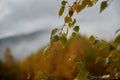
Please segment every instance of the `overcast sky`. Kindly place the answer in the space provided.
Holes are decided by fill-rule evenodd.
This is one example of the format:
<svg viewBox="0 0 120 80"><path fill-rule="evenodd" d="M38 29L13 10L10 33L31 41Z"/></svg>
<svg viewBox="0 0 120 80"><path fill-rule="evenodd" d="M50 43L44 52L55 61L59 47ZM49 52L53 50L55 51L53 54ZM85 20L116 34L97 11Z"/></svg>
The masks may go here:
<svg viewBox="0 0 120 80"><path fill-rule="evenodd" d="M47 29L51 29L54 27L55 27L59 26L63 24L62 20L63 19L58 17L58 11L60 7L60 0L0 0L0 39L5 38L11 36L22 34L30 33L38 30ZM93 34L101 38L110 39L112 39L114 36L114 32L118 29L120 28L120 0L114 0L112 4L101 14L99 12L99 8L100 4L98 2L95 7L89 8L83 11L78 15L77 14L78 24L79 24L81 29L80 31L82 34L89 35Z"/></svg>

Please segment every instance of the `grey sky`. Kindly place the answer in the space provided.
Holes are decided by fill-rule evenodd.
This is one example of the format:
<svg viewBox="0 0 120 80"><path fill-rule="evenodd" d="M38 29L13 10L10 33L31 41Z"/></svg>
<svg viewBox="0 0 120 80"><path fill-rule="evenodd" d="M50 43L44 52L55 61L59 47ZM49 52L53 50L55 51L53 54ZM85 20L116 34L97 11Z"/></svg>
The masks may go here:
<svg viewBox="0 0 120 80"><path fill-rule="evenodd" d="M114 0L108 8L100 14L99 11L100 3L97 3L96 6L95 6L84 11L83 11L79 17L79 21L80 19L79 24L81 25L82 31L81 29L82 33L89 35L94 34L99 37L105 39L110 40L108 39L113 39L115 36L115 34L114 34L117 29L120 28L120 8L119 10L120 4L120 0Z"/></svg>
<svg viewBox="0 0 120 80"><path fill-rule="evenodd" d="M17 58L24 57L30 53L33 52L37 51L41 46L46 45L46 44L49 40L49 38L50 32L41 33L41 35L37 35L36 37L32 38L30 37L31 40L29 40L25 38L19 39L22 41L13 42L16 40L20 40L18 39L13 39L13 41L11 41L5 40L8 42L2 43L2 39L6 39L5 38L20 35L22 35L44 30L46 29L49 30L55 27L61 26L63 23L63 17L58 17L58 11L61 5L60 4L60 0L0 0L0 38L1 42L0 47L0 58L2 57L4 52L5 48L9 46L11 49L13 53ZM116 30L120 28L120 0L114 0L110 6L102 13L100 15L99 11L100 3L97 3L94 7L90 8L87 8L80 13L81 14L76 15L78 22L76 23L80 25L80 33L89 36L93 34L94 35L99 37L100 38L105 39L107 40L112 39L116 36L114 33ZM75 0L70 0L73 1Z"/></svg>
<svg viewBox="0 0 120 80"><path fill-rule="evenodd" d="M18 34L22 34L31 32L36 30L45 28L50 27L55 23L56 23L56 18L55 18L57 14L57 8L55 7L55 3L57 6L57 1L49 0L49 3L48 0L41 0L43 1L39 0L1 0L0 3L1 7L0 5L0 38L1 38L14 35Z"/></svg>
<svg viewBox="0 0 120 80"><path fill-rule="evenodd" d="M58 12L60 5L59 1L57 0L19 0L0 0L0 38L22 34L32 32L37 30L46 28L50 28L50 29L56 26L56 27L62 24L61 19L62 18L58 18ZM101 14L99 14L99 8L100 4L98 2L95 7L89 8L83 11L78 15L77 16L79 21L78 25L79 23L81 27L81 33L88 35L89 34L94 34L103 38L105 38L109 39L113 38L114 32L116 29L120 28L120 20L119 16L120 12L119 6L120 8L120 0L114 0L112 4Z"/></svg>

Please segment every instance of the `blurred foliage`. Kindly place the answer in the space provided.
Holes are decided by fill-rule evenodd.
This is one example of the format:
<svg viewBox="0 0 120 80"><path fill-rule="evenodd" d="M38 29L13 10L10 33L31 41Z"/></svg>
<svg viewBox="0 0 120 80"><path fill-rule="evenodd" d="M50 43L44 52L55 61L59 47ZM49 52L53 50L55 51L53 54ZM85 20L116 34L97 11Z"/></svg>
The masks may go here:
<svg viewBox="0 0 120 80"><path fill-rule="evenodd" d="M67 41L66 46L63 47L63 46L60 41L55 42L55 43L44 52L44 50L45 48L39 50L35 53L32 54L26 58L19 62L16 62L14 58L15 57L9 58L10 61L8 62L14 62L11 67L7 65L12 65L5 61L0 61L0 80L75 80L73 79L80 80L87 80L87 77L91 75L92 76L103 76L108 75L111 77L117 77L120 73L120 62L119 64L120 59L120 55L115 49L111 51L109 49L108 43L104 42L99 40L96 44L90 42L96 39L89 39L83 36L79 35L75 36L77 37L72 37ZM10 56L11 54L11 53L10 49L7 48L5 52L5 55L9 53ZM109 44L113 44L112 42Z"/></svg>
<svg viewBox="0 0 120 80"><path fill-rule="evenodd" d="M50 42L52 46L52 43L57 41L60 40L61 36L63 38L64 36L64 40L61 40L61 41L63 44L64 46L67 41L69 30L73 29L71 30L73 31L71 35L74 37L75 37L77 33L78 33L80 28L76 23L77 23L76 16L74 16L77 12L77 14L81 14L79 13L87 8L94 7L92 6L96 5L99 0L71 0L73 1L65 0L61 0L61 6L58 12L59 17L63 16L64 24L59 28L61 29L57 28L56 28L51 31L51 35ZM101 0L100 9L100 13L108 7L112 1L108 0ZM67 29L65 32L66 27ZM56 33L57 31L57 35Z"/></svg>
<svg viewBox="0 0 120 80"><path fill-rule="evenodd" d="M21 78L20 77L20 73L19 75L20 69L18 63L19 65L19 63L15 61L14 57L13 57L11 52L10 49L11 48L6 48L4 55L4 62L2 61L0 61L0 80L20 80Z"/></svg>
<svg viewBox="0 0 120 80"><path fill-rule="evenodd" d="M85 54L84 57L85 61L83 60L84 61L80 60L85 63L87 62L90 62L84 65L86 65L86 68L84 69L88 69L87 67L91 65L92 63L92 67L91 68L89 67L90 69L94 69L93 68L97 63L101 64L98 66L102 68L102 69L101 69L98 68L97 70L93 71L89 71L89 69L88 72L95 72L95 71L98 72L98 70L100 70L100 72L93 75L98 75L98 73L100 77L102 73L101 72L102 70L103 69L104 70L103 65L104 65L104 67L109 65L113 65L109 67L111 68L106 67L107 69L106 71L108 72L110 72L109 75L110 78L111 76L115 78L117 77L118 79L120 72L120 68L119 70L120 65L119 63L120 59L117 57L120 56L120 43L119 45L120 40L120 36L117 36L114 42L113 43L109 43L105 41L98 38L97 40L94 36L93 34L91 37L90 35L89 42L92 46L90 47L95 48L93 47L99 48L97 49L101 51L100 52L104 50L105 52L105 54L100 53L103 55L101 56L98 55L98 53L96 58L96 54L93 53L97 53L93 51L95 50L90 49L89 48L87 52L86 50L86 54L84 53ZM61 3L61 8L59 10L59 16L61 16L63 15L64 19L64 24L61 26L60 31L57 32L60 34L55 34L52 33L53 31L51 33L51 37L52 36L50 39L51 44L50 48L52 45L52 44L59 41L62 43L63 47L67 45L65 45L67 42L67 38L69 37L67 37L69 33L69 29L71 30L72 28L72 37L76 37L76 35L78 35L80 27L77 24L76 26L77 19L76 21L76 16L74 16L75 13L79 14L82 11L87 8L92 7L100 0L73 0L73 2L68 0L62 0ZM101 2L100 9L100 13L108 7L113 0L112 1L108 0L102 0ZM75 79L82 80L80 79L87 80L87 75L85 78L84 73L85 74L87 74L85 70L82 71L78 71L80 72L76 75L80 75ZM64 40L59 40L60 37L64 37ZM116 33L120 30L118 30L114 33ZM84 44L88 46L90 44ZM72 60L74 59L74 56L73 58L70 59ZM64 30L67 28L67 31ZM62 14L66 14L67 15L64 15ZM113 53L114 55L110 54ZM78 47L77 45L76 49ZM81 56L80 54L79 58ZM115 54L116 56L116 57L114 56ZM58 29L57 27L56 29ZM54 37L53 35L55 35ZM56 37L57 35L57 39ZM108 54L109 52L109 56ZM76 57L75 55L75 59ZM105 71L103 71L104 73ZM84 74L82 74L83 72ZM54 42L53 41L54 39ZM115 63L117 64L114 64ZM91 73L90 74L91 76Z"/></svg>
<svg viewBox="0 0 120 80"><path fill-rule="evenodd" d="M106 78L109 80L112 78L116 79L120 77L120 36L118 35L115 40L111 42L107 42L103 40L99 39L98 39L92 35L89 39L83 36L79 35L80 26L76 25L77 20L74 16L75 12L78 14L79 13L86 8L92 7L96 4L98 0L75 0L72 5L69 5L69 1L63 0L61 2L61 6L59 12L59 16L62 16L67 8L68 13L67 14L64 18L64 23L60 28L56 28L51 31L50 42L50 47L49 45L45 48L39 50L35 53L32 54L23 60L19 62L16 62L9 48L6 48L4 57L5 61L0 61L0 80L88 80L88 77L95 76L99 77L101 79ZM100 14L106 8L109 4L108 5L109 0L105 0L107 1L102 1L100 7ZM69 40L68 38L69 29L70 29L74 32L72 32L72 36Z"/></svg>

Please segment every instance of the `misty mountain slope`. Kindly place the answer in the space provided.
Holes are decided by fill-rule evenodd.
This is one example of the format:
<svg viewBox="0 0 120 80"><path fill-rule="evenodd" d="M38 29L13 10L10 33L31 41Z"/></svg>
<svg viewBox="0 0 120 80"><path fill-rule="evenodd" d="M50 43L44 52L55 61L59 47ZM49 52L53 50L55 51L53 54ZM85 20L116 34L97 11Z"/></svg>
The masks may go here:
<svg viewBox="0 0 120 80"><path fill-rule="evenodd" d="M21 59L25 57L31 53L35 52L36 51L40 48L46 45L47 43L48 45L49 39L50 30L45 29L47 30L42 30L34 32L27 34L18 35L9 37L2 39L0 39L0 59L3 59L4 55L5 54L3 54L7 46L8 47L12 50L11 51L16 59Z"/></svg>

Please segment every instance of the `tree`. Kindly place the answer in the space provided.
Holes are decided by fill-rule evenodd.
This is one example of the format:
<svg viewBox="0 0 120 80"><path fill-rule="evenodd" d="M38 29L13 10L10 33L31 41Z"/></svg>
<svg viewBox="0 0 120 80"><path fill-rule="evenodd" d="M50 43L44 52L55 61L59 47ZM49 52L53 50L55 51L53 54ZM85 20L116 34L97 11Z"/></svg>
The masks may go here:
<svg viewBox="0 0 120 80"><path fill-rule="evenodd" d="M4 53L4 58L5 62L8 67L11 67L15 65L15 60L11 52L10 48L7 47Z"/></svg>
<svg viewBox="0 0 120 80"><path fill-rule="evenodd" d="M9 47L7 47L4 53L4 68L3 73L4 71L2 78L0 78L0 79L5 80L20 80L20 76L19 78L20 74L20 73L19 69L20 71L18 63L16 63L14 58Z"/></svg>
<svg viewBox="0 0 120 80"><path fill-rule="evenodd" d="M61 7L60 7L58 15L61 17L64 13L65 12L67 12L66 16L64 16L64 23L59 30L59 28L57 28L53 29L51 33L50 43L52 44L53 43L60 40L63 45L65 45L67 41L67 37L69 32L69 29L72 29L73 31L71 35L74 37L79 33L79 29L80 29L79 25L76 24L77 21L75 17L74 16L75 13L79 14L80 12L87 8L92 7L99 1L97 0L73 0L73 2L68 0L62 0L61 3ZM108 0L103 0L101 3L100 9L100 13L109 6L112 1Z"/></svg>
<svg viewBox="0 0 120 80"><path fill-rule="evenodd" d="M78 33L79 35L79 29L80 29L79 25L76 24L77 20L76 19L73 15L76 13L78 14L83 10L90 7L94 6L99 0L73 0L73 1L70 5L70 1L68 0L62 0L61 3L61 7L60 7L58 15L61 17L62 15L63 17L64 12L68 12L67 13L64 17L64 23L59 30L59 28L56 28L51 31L50 44L51 44L50 47L51 47L53 43L60 41L62 43L63 47L66 45L68 37L69 29L72 29L73 31L71 35L73 36L71 37L75 37ZM97 38L97 40L93 35L91 36L90 36L89 40L90 42L93 46L97 44L97 43L101 41L107 44L107 46L109 49L109 55L106 56L101 58L99 57L96 58L96 63L100 61L101 60L103 60L105 64L105 65L109 66L106 70L110 72L111 73L107 76L106 75L103 75L103 77L107 78L111 78L109 77L108 76L112 76L112 77L116 78L120 77L120 63L119 65L120 58L119 60L120 54L120 49L119 51L115 45L117 44L112 44L101 39ZM83 76L87 74L87 73L83 66L86 66L83 63L85 62L80 62L79 61L78 66L83 69L83 71L79 73L77 79L79 80L83 79L86 80L86 76ZM104 11L110 4L113 0L102 0L100 7L100 13ZM114 41L119 41L119 38L116 40ZM84 74L81 74L82 73Z"/></svg>

